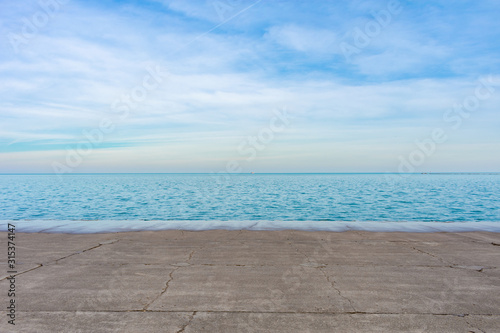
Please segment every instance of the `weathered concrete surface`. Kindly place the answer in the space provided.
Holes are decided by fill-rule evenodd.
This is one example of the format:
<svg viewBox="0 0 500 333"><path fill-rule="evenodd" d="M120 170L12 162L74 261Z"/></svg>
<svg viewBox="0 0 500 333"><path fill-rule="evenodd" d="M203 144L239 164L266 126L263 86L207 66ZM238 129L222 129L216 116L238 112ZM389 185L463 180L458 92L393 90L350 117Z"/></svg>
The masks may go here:
<svg viewBox="0 0 500 333"><path fill-rule="evenodd" d="M325 333L340 332L344 333L377 332L444 332L448 333L465 332L482 332L467 322L473 320L485 325L490 324L492 329L486 332L498 332L498 323L494 324L494 320L500 320L499 316L494 317L476 316L460 317L449 315L442 316L411 314L308 314L294 313L290 314L278 313L269 314L263 313L197 313L184 331L185 333L206 332L236 332L240 333L259 332L277 332L286 333L290 332Z"/></svg>
<svg viewBox="0 0 500 333"><path fill-rule="evenodd" d="M150 308L151 310L212 311L284 312L352 312L348 301L340 296L323 275L317 269L310 267L292 266L289 272L287 267L259 266L218 266L195 266L177 270L174 274L169 286L168 296L159 298Z"/></svg>
<svg viewBox="0 0 500 333"><path fill-rule="evenodd" d="M133 312L87 312L57 311L45 312L39 311L37 312L23 312L20 316L19 321L14 329L3 324L0 326L1 332L20 332L27 333L50 332L93 332L97 333L102 332L177 332L183 328L189 321L191 314L187 313Z"/></svg>
<svg viewBox="0 0 500 333"><path fill-rule="evenodd" d="M7 324L8 288L6 254L0 261L0 290L2 297L0 332L338 332L500 332L500 234L483 232L469 233L408 233L257 231L158 231L87 235L45 234L18 234L16 240L17 273L16 280L16 326ZM7 234L0 232L0 247L7 249Z"/></svg>

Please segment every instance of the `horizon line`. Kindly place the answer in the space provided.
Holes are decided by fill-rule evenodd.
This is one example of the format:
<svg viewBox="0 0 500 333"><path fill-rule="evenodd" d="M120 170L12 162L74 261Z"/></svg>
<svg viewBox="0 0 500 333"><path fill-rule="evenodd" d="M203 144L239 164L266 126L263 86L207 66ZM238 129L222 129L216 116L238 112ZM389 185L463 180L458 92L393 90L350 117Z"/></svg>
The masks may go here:
<svg viewBox="0 0 500 333"><path fill-rule="evenodd" d="M70 173L61 175L54 173L32 173L14 172L0 173L0 175L55 175L60 176L83 175L115 174L210 174L208 175L217 174L242 175L261 174L394 174L417 175L422 175L455 174L500 174L500 171L470 172L461 171L453 172L415 172L411 173L391 172L240 172L236 173L220 172L92 172Z"/></svg>

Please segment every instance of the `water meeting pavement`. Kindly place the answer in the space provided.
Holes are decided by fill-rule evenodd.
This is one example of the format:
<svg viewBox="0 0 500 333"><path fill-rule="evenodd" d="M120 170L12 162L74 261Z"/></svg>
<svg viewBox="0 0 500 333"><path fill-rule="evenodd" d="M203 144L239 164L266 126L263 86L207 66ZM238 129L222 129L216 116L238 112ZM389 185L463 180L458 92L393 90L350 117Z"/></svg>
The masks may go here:
<svg viewBox="0 0 500 333"><path fill-rule="evenodd" d="M269 231L229 231L225 230L193 231L168 230L98 234L17 233L15 238L16 274L7 273L7 232L0 233L2 247L5 252L0 262L0 291L2 295L0 331L7 332L269 332L500 332L500 233L478 232L411 233L350 231L345 232ZM10 306L12 298L15 305L13 326ZM12 287L16 296L7 296Z"/></svg>

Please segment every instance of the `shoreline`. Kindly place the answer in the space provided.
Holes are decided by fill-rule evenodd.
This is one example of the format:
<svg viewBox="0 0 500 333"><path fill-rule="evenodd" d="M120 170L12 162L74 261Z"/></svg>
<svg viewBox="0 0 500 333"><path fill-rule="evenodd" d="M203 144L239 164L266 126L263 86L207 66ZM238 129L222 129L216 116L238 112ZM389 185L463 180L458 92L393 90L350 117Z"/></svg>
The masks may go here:
<svg viewBox="0 0 500 333"><path fill-rule="evenodd" d="M15 225L18 232L35 233L49 233L90 234L139 231L155 231L178 230L193 231L216 230L231 230L278 231L283 230L340 232L351 231L429 233L436 232L467 232L482 231L500 233L500 221L478 221L474 222L468 221L461 222L417 221L272 221L266 220L244 221L234 220L230 221L210 220L88 220L55 220L33 219L31 220L0 220L0 224L6 225L10 223Z"/></svg>

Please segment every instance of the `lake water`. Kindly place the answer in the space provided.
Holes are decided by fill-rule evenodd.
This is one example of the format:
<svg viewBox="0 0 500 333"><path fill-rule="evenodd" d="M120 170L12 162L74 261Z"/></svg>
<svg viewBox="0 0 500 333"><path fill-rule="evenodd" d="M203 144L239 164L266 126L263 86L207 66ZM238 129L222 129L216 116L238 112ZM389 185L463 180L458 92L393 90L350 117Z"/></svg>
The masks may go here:
<svg viewBox="0 0 500 333"><path fill-rule="evenodd" d="M64 176L46 175L0 175L0 221L17 220L28 231L40 231L47 227L59 226L59 230L72 231L71 227L61 229L60 225L77 225L81 233L89 226L101 225L100 231L116 230L105 225L126 225L135 230L148 229L149 221L183 221L180 225L176 222L175 227L198 229L209 221L229 221L222 224L228 226L232 220L235 227L247 225L252 221L269 221L267 225L278 222L283 227L308 224L311 229L316 225L331 225L353 221L358 224L370 222L372 226L384 222L414 223L459 222L463 225L500 225L500 174L424 174L402 175L378 174L234 174L226 177L207 174L81 174ZM265 229L265 223L259 222L261 227Z"/></svg>

